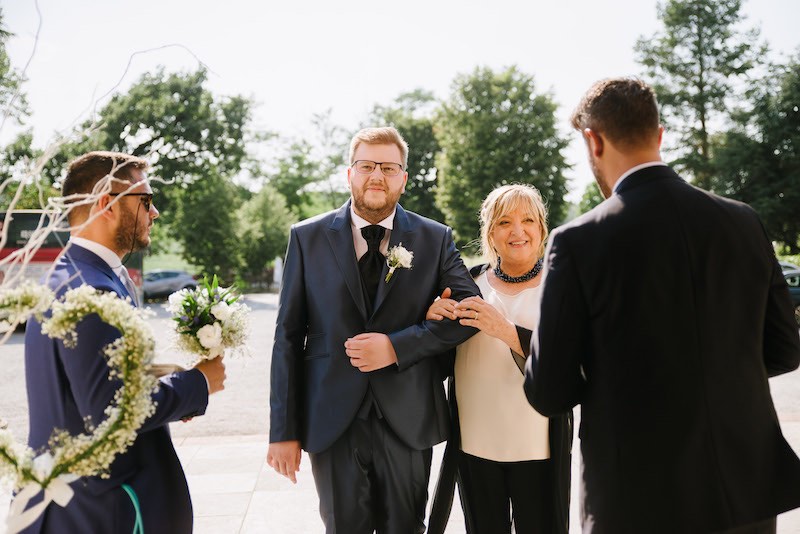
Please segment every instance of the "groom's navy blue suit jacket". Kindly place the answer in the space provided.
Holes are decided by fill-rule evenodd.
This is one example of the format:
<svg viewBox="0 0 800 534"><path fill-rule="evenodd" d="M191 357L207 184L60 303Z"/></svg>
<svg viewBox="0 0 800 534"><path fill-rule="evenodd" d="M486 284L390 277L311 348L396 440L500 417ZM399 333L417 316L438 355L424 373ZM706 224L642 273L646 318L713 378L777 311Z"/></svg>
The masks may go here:
<svg viewBox="0 0 800 534"><path fill-rule="evenodd" d="M448 438L449 419L438 355L469 338L476 331L449 320L425 322L425 314L432 301L447 287L452 288L452 298L459 300L479 293L454 244L451 231L446 226L406 211L398 204L390 237L390 248L400 244L414 254L412 269L397 268L389 282L383 282L389 268L385 265L372 312L365 299L354 249L349 201L339 209L299 223L291 229L281 291L271 369L271 415L270 442L300 440L303 448L312 453L324 451L348 428L363 401L369 385L384 417L396 434L412 449L425 449ZM398 364L370 373L363 373L351 365L343 344L348 338L364 332L380 332L388 335L397 354Z"/></svg>
<svg viewBox="0 0 800 534"><path fill-rule="evenodd" d="M157 392L152 395L157 409L140 430L134 444L113 462L109 478L85 477L71 484L76 494L65 509L51 502L44 515L25 533L131 533L134 522L134 511L131 501L120 485L129 484L139 497L146 533L187 534L192 531L192 507L184 474L172 444L167 424L185 417L204 413L208 400L207 382L200 371L190 370L162 378ZM76 348L69 348L43 334L39 323L32 319L27 326L25 340L25 362L30 420L29 445L36 450L46 449L49 438L55 429L63 429L73 434L85 433L84 418L89 417L96 424L105 418L104 411L121 384L119 380L109 380L109 371L102 349L120 335L119 330L101 321L95 313L84 319L77 327L78 341ZM60 295L68 289L85 283L101 290L128 297L125 287L107 264L95 254L73 244L60 259L46 284Z"/></svg>

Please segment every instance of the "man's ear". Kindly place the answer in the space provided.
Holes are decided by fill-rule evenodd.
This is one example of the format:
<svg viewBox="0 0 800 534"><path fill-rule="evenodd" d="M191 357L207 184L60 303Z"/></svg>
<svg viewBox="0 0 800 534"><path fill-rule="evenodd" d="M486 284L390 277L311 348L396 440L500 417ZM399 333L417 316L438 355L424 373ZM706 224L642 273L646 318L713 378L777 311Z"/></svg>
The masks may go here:
<svg viewBox="0 0 800 534"><path fill-rule="evenodd" d="M590 152L595 158L602 156L604 149L604 141L601 135L590 128L586 128L582 131Z"/></svg>
<svg viewBox="0 0 800 534"><path fill-rule="evenodd" d="M90 216L99 213L101 218L112 218L116 216L116 212L118 208L118 203L114 202L115 198L117 199L121 197L113 197L107 194L101 194L92 206L90 213Z"/></svg>
<svg viewBox="0 0 800 534"><path fill-rule="evenodd" d="M659 149L660 149L662 144L664 131L664 127L661 125L659 125L658 145Z"/></svg>

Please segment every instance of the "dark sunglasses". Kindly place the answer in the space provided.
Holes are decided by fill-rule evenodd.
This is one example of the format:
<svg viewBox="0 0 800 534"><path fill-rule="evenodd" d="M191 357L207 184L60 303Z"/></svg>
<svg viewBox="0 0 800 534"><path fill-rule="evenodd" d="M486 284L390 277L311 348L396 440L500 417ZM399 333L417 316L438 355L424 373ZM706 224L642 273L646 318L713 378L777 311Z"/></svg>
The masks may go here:
<svg viewBox="0 0 800 534"><path fill-rule="evenodd" d="M124 196L137 197L141 197L141 202L149 213L152 203L153 197L153 193L107 193L111 196L117 196L121 195Z"/></svg>

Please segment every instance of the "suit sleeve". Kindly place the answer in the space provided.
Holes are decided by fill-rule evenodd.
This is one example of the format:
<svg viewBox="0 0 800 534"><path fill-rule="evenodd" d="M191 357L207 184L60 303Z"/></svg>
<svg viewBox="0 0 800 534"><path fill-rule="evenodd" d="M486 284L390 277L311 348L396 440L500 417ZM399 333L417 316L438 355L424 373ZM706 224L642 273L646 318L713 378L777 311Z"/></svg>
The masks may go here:
<svg viewBox="0 0 800 534"><path fill-rule="evenodd" d="M94 426L106 419L105 409L112 402L115 392L123 385L119 379L110 380L110 370L103 352L105 347L120 336L119 330L101 320L98 315L92 314L83 319L76 328L78 342L76 347L68 348L61 341L57 341L59 356L78 410L83 417L89 417ZM204 413L208 402L208 390L206 382L201 372L196 370L190 370L172 375L160 381L159 386L152 396L155 406L155 413L148 418L139 430L141 433L180 419Z"/></svg>
<svg viewBox="0 0 800 534"><path fill-rule="evenodd" d="M300 414L298 382L302 373L302 362L307 321L307 315L302 251L299 246L296 230L291 228L280 294L271 364L270 387L270 443L299 439Z"/></svg>
<svg viewBox="0 0 800 534"><path fill-rule="evenodd" d="M542 283L541 317L538 329L538 338L534 337L531 355L526 364L524 389L531 405L542 415L551 416L568 411L580 402L586 379L584 366L590 345L590 336L588 307L582 294L574 259L570 254L564 235L554 231L546 254L545 277Z"/></svg>
<svg viewBox="0 0 800 534"><path fill-rule="evenodd" d="M798 332L798 326L795 320L793 307L787 284L777 260L773 257L772 261L773 265L770 288L768 296L764 329L764 363L769 377L775 376L795 370L800 364L800 336Z"/></svg>
<svg viewBox="0 0 800 534"><path fill-rule="evenodd" d="M425 358L438 355L446 352L475 334L477 330L471 327L466 327L450 319L438 321L427 320L388 335L396 353L399 370L404 370ZM439 293L449 286L452 291L451 298L458 301L471 296L480 295L480 291L463 263L452 237L452 231L448 228L444 235L441 247L439 271Z"/></svg>

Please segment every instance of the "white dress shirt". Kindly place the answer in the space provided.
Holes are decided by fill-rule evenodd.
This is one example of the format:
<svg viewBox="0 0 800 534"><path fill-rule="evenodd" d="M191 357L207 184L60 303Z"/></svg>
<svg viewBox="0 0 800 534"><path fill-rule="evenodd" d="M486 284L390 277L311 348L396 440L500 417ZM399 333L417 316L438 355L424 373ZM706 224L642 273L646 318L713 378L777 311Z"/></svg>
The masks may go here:
<svg viewBox="0 0 800 534"><path fill-rule="evenodd" d="M361 233L361 229L372 224L356 214L351 203L351 226L353 237L355 251L357 260L361 258L368 250L368 245ZM391 232L393 228L393 221L396 211L396 207L388 217L378 223L378 225L386 229L385 234L380 244L380 251L385 257L388 253L388 246Z"/></svg>
<svg viewBox="0 0 800 534"><path fill-rule="evenodd" d="M653 161L640 164L635 166L623 173L617 181L612 189L612 193L616 193L616 192L623 180L635 172L636 172L645 168L656 166L667 166L666 162L660 161Z"/></svg>

